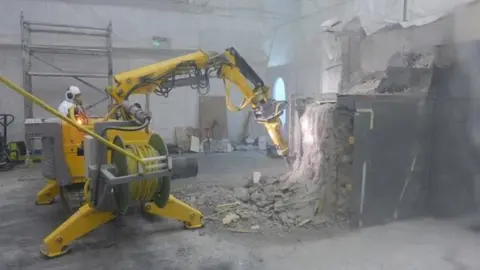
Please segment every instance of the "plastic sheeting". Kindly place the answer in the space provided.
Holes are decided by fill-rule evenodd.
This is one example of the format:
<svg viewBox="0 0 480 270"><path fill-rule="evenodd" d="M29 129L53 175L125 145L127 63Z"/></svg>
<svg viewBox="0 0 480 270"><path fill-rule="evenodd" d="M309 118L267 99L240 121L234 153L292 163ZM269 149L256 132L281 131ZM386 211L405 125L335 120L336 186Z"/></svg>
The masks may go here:
<svg viewBox="0 0 480 270"><path fill-rule="evenodd" d="M343 21L348 21L350 18L359 17L363 27L367 35L372 34L392 23L400 23L404 28L413 25L423 25L431 22L450 12L458 6L464 5L476 1L474 0L437 0L433 1L429 0L406 0L407 9L406 10L406 21L403 21L404 13L404 0L358 0L346 7L346 15Z"/></svg>
<svg viewBox="0 0 480 270"><path fill-rule="evenodd" d="M198 49L223 51L226 47L234 46L248 59L259 59L263 61L265 56L262 47L275 20L264 16L256 16L250 14L251 18L234 14L234 9L230 10L231 15L213 13L209 14L199 14L181 13L169 10L147 9L140 6L133 7L121 6L71 4L60 1L0 0L0 43L14 45L20 43L20 14L23 10L26 20L31 21L76 25L84 25L98 27L106 27L111 20L113 24L113 46L117 48L154 49L153 36L164 37L171 40L171 47L166 47L162 49ZM68 36L67 40L64 35L43 34L32 37L32 43L43 44L98 46L98 38L92 41L84 36Z"/></svg>

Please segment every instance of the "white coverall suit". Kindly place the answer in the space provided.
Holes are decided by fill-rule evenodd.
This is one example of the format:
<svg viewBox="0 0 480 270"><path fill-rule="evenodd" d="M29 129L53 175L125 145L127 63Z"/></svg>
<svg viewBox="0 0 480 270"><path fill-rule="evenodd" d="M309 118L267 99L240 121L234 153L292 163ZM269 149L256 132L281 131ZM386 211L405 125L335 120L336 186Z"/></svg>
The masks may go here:
<svg viewBox="0 0 480 270"><path fill-rule="evenodd" d="M68 117L68 113L70 108L78 106L75 101L76 96L82 94L77 86L70 86L67 91L65 95L65 100L61 102L61 103L58 108L58 111L62 114Z"/></svg>

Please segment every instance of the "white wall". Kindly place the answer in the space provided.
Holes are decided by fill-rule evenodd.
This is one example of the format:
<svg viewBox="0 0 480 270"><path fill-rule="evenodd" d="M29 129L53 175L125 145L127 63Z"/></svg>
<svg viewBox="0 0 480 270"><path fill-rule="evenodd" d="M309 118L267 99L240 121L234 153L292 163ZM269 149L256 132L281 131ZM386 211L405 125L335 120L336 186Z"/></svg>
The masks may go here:
<svg viewBox="0 0 480 270"><path fill-rule="evenodd" d="M294 0L287 0L284 5L279 5L272 1L232 1L222 0L210 1L207 6L201 1L189 1L190 4L176 4L172 1L125 0L119 1L102 0L96 1L58 0L54 1L38 0L0 0L0 74L5 75L18 84L22 83L20 43L20 13L24 11L25 19L31 21L97 26L106 26L111 19L113 26L114 66L115 73L183 54L187 50L203 49L220 51L233 45L261 76L265 75L269 52L265 50L264 44L269 37L273 26L292 15ZM152 97L151 104L154 120L154 128L170 141L173 139L173 127L178 126L198 126L198 94L189 88L175 89L168 99ZM36 78L33 82L34 93L51 105L56 106L61 102L65 88L72 83L83 86L87 105L103 96L72 79L64 78ZM9 134L11 140L23 140L23 102L20 96L0 85L0 112L16 114L17 120L11 127ZM72 56L50 56L46 59L66 70L104 72L106 65L98 59L89 60ZM54 36L35 39L35 44L43 43L97 45L85 38L65 40ZM228 113L230 138L238 138L245 113ZM152 42L152 36L161 36L171 39L171 50L154 50ZM224 95L222 81L212 81L211 95ZM35 62L34 69L38 71L47 72L51 70ZM106 85L105 80L88 80L102 88ZM34 111L36 118L47 115L37 107ZM242 101L238 93L233 93L233 101L237 103ZM94 112L103 113L106 105L102 104Z"/></svg>
<svg viewBox="0 0 480 270"><path fill-rule="evenodd" d="M329 0L327 1L305 0L301 2L301 16L290 21L283 23L276 28L273 38L272 52L270 57L269 68L269 76L285 76L285 72L290 74L286 80L286 82L289 86L287 90L289 95L293 94L316 97L322 93L323 84L323 76L325 68L331 65L332 61L327 56L328 54L326 49L329 45L324 42L326 35L322 27L322 23L329 19L343 15L346 6L352 1L344 0ZM283 69L277 69L276 66L283 66ZM284 74L274 74L281 71ZM289 71L284 71L286 67Z"/></svg>

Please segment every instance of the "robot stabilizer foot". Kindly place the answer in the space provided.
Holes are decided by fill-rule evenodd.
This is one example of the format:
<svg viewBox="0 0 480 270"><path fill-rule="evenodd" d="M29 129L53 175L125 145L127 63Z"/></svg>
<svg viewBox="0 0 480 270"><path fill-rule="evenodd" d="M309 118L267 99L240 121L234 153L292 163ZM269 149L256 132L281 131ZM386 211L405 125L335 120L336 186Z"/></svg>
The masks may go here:
<svg viewBox="0 0 480 270"><path fill-rule="evenodd" d="M59 195L60 191L60 187L57 185L56 180L47 180L47 182L45 186L37 193L36 204L39 205L47 205L52 204L56 196Z"/></svg>
<svg viewBox="0 0 480 270"><path fill-rule="evenodd" d="M98 212L87 204L85 204L67 220L57 228L43 240L43 244L41 251L46 257L56 257L65 254L68 250L68 245L73 241L83 236L97 228L101 225L106 223L115 217L114 213L106 212Z"/></svg>
<svg viewBox="0 0 480 270"><path fill-rule="evenodd" d="M187 229L195 229L204 227L203 216L200 211L175 198L174 196L170 195L167 204L161 209L152 202L146 203L144 206L144 211L150 214L169 218L177 220L182 221Z"/></svg>

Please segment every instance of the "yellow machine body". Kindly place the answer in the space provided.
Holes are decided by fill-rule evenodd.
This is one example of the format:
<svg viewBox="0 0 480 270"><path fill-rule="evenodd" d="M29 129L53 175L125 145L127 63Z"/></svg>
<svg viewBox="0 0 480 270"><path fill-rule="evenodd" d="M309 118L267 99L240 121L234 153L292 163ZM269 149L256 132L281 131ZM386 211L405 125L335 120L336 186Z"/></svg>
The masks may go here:
<svg viewBox="0 0 480 270"><path fill-rule="evenodd" d="M82 155L78 155L78 149L80 149L85 135L85 133L79 130L75 127L62 122L62 140L63 150L67 165L74 183L77 178L80 182L84 182L85 174L84 164L84 160Z"/></svg>
<svg viewBox="0 0 480 270"><path fill-rule="evenodd" d="M65 158L65 162L72 180L72 184L82 184L87 181L84 163L84 157L82 153L83 142L84 138L87 133L64 121L62 121L62 151ZM41 205L50 205L60 193L60 179L52 179L48 178L46 184L37 194L36 204ZM127 131L109 130L106 134L107 140L112 141L116 136L120 136L128 144L141 144L147 142L150 135L151 134L144 131ZM93 123L104 121L104 118L91 118L88 125L81 124L81 126L91 131L92 129ZM109 119L108 121L112 122L119 121ZM110 155L107 155L109 163Z"/></svg>
<svg viewBox="0 0 480 270"><path fill-rule="evenodd" d="M72 178L79 179L74 181L75 183L84 182L85 175L84 156L78 153L78 152L82 147L83 140L86 133L73 126L72 126L65 122L62 122L62 130L63 150L68 168L72 177ZM147 142L150 134L144 131L129 131L109 130L106 134L107 140L112 141L116 136L120 136L126 144L138 144ZM103 121L102 117L96 119L91 119L92 121L90 125L83 125L91 131L93 123ZM107 120L107 121L114 122L117 120Z"/></svg>

